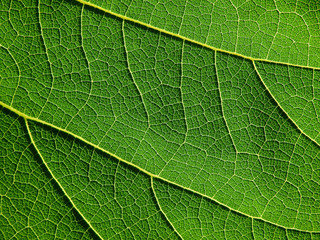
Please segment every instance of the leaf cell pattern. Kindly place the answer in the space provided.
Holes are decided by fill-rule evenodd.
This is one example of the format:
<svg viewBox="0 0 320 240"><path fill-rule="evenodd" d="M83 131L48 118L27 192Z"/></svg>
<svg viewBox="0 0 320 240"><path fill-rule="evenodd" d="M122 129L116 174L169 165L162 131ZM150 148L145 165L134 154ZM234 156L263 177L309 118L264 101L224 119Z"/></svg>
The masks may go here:
<svg viewBox="0 0 320 240"><path fill-rule="evenodd" d="M21 238L58 239L259 239L320 239L320 153L319 50L319 6L312 2L294 1L287 3L262 1L170 2L115 1L111 4L107 1L5 1L0 2L0 125L1 196L0 235L3 239Z"/></svg>

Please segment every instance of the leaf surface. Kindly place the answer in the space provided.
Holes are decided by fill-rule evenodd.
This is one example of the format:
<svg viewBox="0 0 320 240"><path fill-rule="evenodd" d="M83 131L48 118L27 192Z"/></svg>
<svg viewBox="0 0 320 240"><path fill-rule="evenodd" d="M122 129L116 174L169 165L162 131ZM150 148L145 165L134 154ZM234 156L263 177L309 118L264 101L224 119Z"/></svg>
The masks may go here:
<svg viewBox="0 0 320 240"><path fill-rule="evenodd" d="M1 116L0 120L1 200L1 239L28 238L161 239L320 239L320 120L319 83L320 75L319 32L319 7L315 1L307 2L229 1L120 2L98 1L6 1L0 2L0 94Z"/></svg>

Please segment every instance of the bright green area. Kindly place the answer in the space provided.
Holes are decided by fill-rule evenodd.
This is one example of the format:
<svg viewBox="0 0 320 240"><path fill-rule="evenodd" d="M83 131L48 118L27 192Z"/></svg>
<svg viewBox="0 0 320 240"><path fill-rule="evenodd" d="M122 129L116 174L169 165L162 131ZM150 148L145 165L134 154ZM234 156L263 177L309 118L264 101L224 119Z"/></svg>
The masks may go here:
<svg viewBox="0 0 320 240"><path fill-rule="evenodd" d="M112 14L74 1L5 1L0 2L0 176L0 238L49 238L180 239L206 238L211 239L320 239L320 126L319 43L319 11L313 1L289 3L256 1L177 2L152 2L134 1L127 3L91 1ZM122 19L118 14L129 17L141 23ZM164 33L151 28L159 28L169 33Z"/></svg>
<svg viewBox="0 0 320 240"><path fill-rule="evenodd" d="M120 0L113 1L103 0L81 0L98 6L110 11L139 21L161 29L199 42L217 48L255 58L267 59L273 61L306 66L320 67L320 27L319 23L320 15L318 2L313 0L277 0L273 1L265 0L256 0L252 1L238 0L234 1L228 0L207 0L189 1L185 0L171 1L162 0L142 1Z"/></svg>

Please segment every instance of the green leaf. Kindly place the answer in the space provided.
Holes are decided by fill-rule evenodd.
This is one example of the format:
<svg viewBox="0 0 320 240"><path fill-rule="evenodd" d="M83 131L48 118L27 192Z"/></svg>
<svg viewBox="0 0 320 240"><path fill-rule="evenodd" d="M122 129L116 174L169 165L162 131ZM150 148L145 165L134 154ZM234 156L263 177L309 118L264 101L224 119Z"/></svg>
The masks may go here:
<svg viewBox="0 0 320 240"><path fill-rule="evenodd" d="M2 0L0 6L0 239L202 239L320 239L320 54L320 9L317 1L220 0L216 1L139 1L67 0L63 1L41 0L18 1Z"/></svg>

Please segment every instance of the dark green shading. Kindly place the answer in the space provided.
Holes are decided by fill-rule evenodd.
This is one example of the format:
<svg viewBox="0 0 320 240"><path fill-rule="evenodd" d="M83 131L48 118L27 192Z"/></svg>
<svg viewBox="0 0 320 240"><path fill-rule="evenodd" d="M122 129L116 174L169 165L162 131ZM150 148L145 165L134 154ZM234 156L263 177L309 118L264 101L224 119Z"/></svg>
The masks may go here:
<svg viewBox="0 0 320 240"><path fill-rule="evenodd" d="M30 239L34 238L41 239L99 239L97 235L90 229L88 225L74 208L63 193L58 185L49 173L42 161L39 155L31 143L26 129L25 120L0 106L0 122L3 127L0 131L0 204L1 211L0 218L0 235L1 239Z"/></svg>

